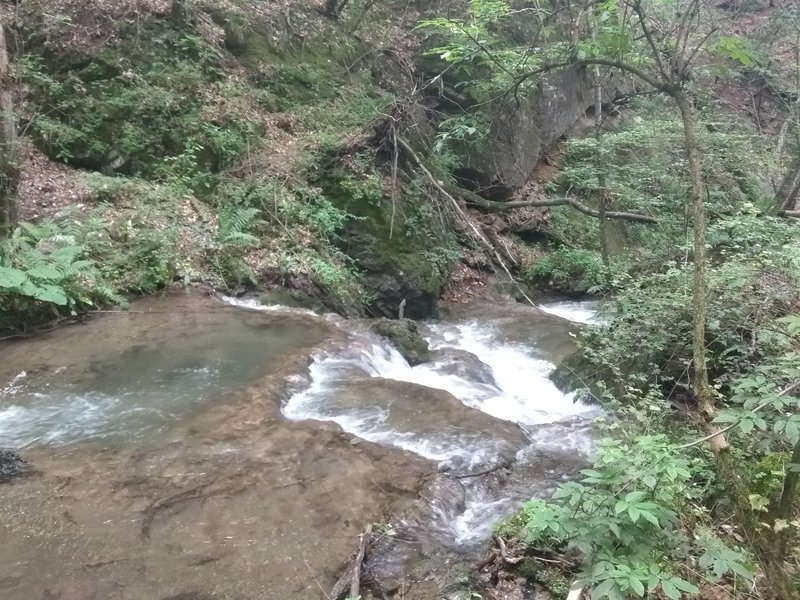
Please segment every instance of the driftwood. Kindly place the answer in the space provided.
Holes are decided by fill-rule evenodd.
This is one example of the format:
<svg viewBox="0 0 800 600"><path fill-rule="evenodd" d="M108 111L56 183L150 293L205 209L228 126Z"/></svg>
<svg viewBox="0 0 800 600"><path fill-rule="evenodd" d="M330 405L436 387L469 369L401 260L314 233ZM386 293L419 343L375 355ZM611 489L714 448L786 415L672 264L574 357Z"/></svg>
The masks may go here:
<svg viewBox="0 0 800 600"><path fill-rule="evenodd" d="M372 525L368 525L361 535L358 550L348 562L342 574L334 586L331 592L328 596L330 600L343 600L348 597L354 598L360 594L360 588L363 575L363 565L366 559L367 549L372 536Z"/></svg>

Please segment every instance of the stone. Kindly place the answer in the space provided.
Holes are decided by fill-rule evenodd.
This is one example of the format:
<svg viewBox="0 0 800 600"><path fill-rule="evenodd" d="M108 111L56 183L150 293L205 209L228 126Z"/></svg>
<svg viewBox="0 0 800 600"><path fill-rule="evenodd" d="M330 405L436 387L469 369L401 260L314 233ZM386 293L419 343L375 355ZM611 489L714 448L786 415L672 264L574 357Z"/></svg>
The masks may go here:
<svg viewBox="0 0 800 600"><path fill-rule="evenodd" d="M15 451L8 449L0 449L0 482L6 480L27 470L28 466L27 462Z"/></svg>
<svg viewBox="0 0 800 600"><path fill-rule="evenodd" d="M431 353L427 342L420 332L417 323L409 319L392 320L388 319L379 319L371 326L371 330L375 333L390 340L400 353L408 362L412 366L427 362L431 359Z"/></svg>

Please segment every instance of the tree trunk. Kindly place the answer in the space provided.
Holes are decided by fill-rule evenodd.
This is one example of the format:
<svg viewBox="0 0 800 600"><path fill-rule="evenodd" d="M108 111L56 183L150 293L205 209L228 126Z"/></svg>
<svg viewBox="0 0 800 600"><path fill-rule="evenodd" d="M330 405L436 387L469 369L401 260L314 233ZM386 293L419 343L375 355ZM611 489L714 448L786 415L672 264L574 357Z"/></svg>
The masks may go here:
<svg viewBox="0 0 800 600"><path fill-rule="evenodd" d="M719 432L719 427L712 422L715 415L713 394L708 381L705 346L705 326L708 297L706 274L704 186L702 180L702 166L700 142L697 136L697 116L689 98L683 91L678 90L671 93L681 113L691 181L691 209L693 220L694 244L693 309L693 360L694 376L693 387L699 407L705 419L709 433ZM749 505L748 491L738 475L735 463L724 435L720 434L710 439L711 448L715 456L719 478L731 496L742 526L750 540L768 581L767 585L778 600L800 600L800 592L793 585L787 573L773 539L759 530L758 523Z"/></svg>
<svg viewBox="0 0 800 600"><path fill-rule="evenodd" d="M697 134L697 115L689 98L682 90L671 92L681 114L683 124L691 187L691 211L693 222L693 334L692 338L693 358L693 388L699 407L707 421L711 421L715 414L713 394L709 384L706 360L705 335L708 297L706 275L706 269L704 185L702 179L702 164L700 144ZM716 443L725 443L723 436L717 436Z"/></svg>
<svg viewBox="0 0 800 600"><path fill-rule="evenodd" d="M776 194L776 203L779 211L794 211L800 189L800 157L796 157L792 162L788 171L782 181L781 185Z"/></svg>
<svg viewBox="0 0 800 600"><path fill-rule="evenodd" d="M0 238L6 237L16 224L16 193L18 174L16 134L16 130L11 91L12 87L5 36L5 14L0 6Z"/></svg>
<svg viewBox="0 0 800 600"><path fill-rule="evenodd" d="M602 83L600 65L595 65L594 73L595 83L595 106L594 110L596 151L595 158L595 167L597 172L598 192L598 231L602 262L605 269L605 280L608 285L610 279L609 264L609 253L607 227L607 205L605 168L602 145Z"/></svg>

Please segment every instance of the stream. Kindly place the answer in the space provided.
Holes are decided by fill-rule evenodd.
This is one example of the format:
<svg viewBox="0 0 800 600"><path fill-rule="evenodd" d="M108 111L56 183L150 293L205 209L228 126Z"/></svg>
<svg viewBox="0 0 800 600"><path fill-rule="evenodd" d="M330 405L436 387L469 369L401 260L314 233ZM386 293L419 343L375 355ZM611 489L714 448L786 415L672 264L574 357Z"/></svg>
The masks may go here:
<svg viewBox="0 0 800 600"><path fill-rule="evenodd" d="M599 411L559 391L548 378L556 363L572 350L574 331L597 318L598 305L586 302L560 302L534 309L507 301L449 307L442 318L420 324L432 350L432 361L412 367L388 341L370 332L368 322L227 298L222 302L195 292L138 301L131 310L0 347L0 447L22 449L32 471L1 485L0 597L7 598L318 598L331 586L365 524L378 523L391 532L374 560L382 580L407 582L418 598L432 598L448 583L436 575L441 565L478 558L498 521L509 516L531 496L545 496L584 465L592 446L592 423Z"/></svg>

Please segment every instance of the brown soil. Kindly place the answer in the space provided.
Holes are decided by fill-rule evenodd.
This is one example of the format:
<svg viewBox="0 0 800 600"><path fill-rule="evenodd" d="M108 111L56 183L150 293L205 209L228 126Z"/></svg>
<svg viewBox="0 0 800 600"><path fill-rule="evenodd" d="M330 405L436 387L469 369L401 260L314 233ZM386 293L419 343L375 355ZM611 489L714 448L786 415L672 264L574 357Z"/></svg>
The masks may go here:
<svg viewBox="0 0 800 600"><path fill-rule="evenodd" d="M52 161L34 147L29 139L23 138L20 144L20 175L17 201L20 220L35 221L45 218L55 218L62 214L64 210L71 206L81 208L92 203L92 194L82 177L82 172Z"/></svg>

